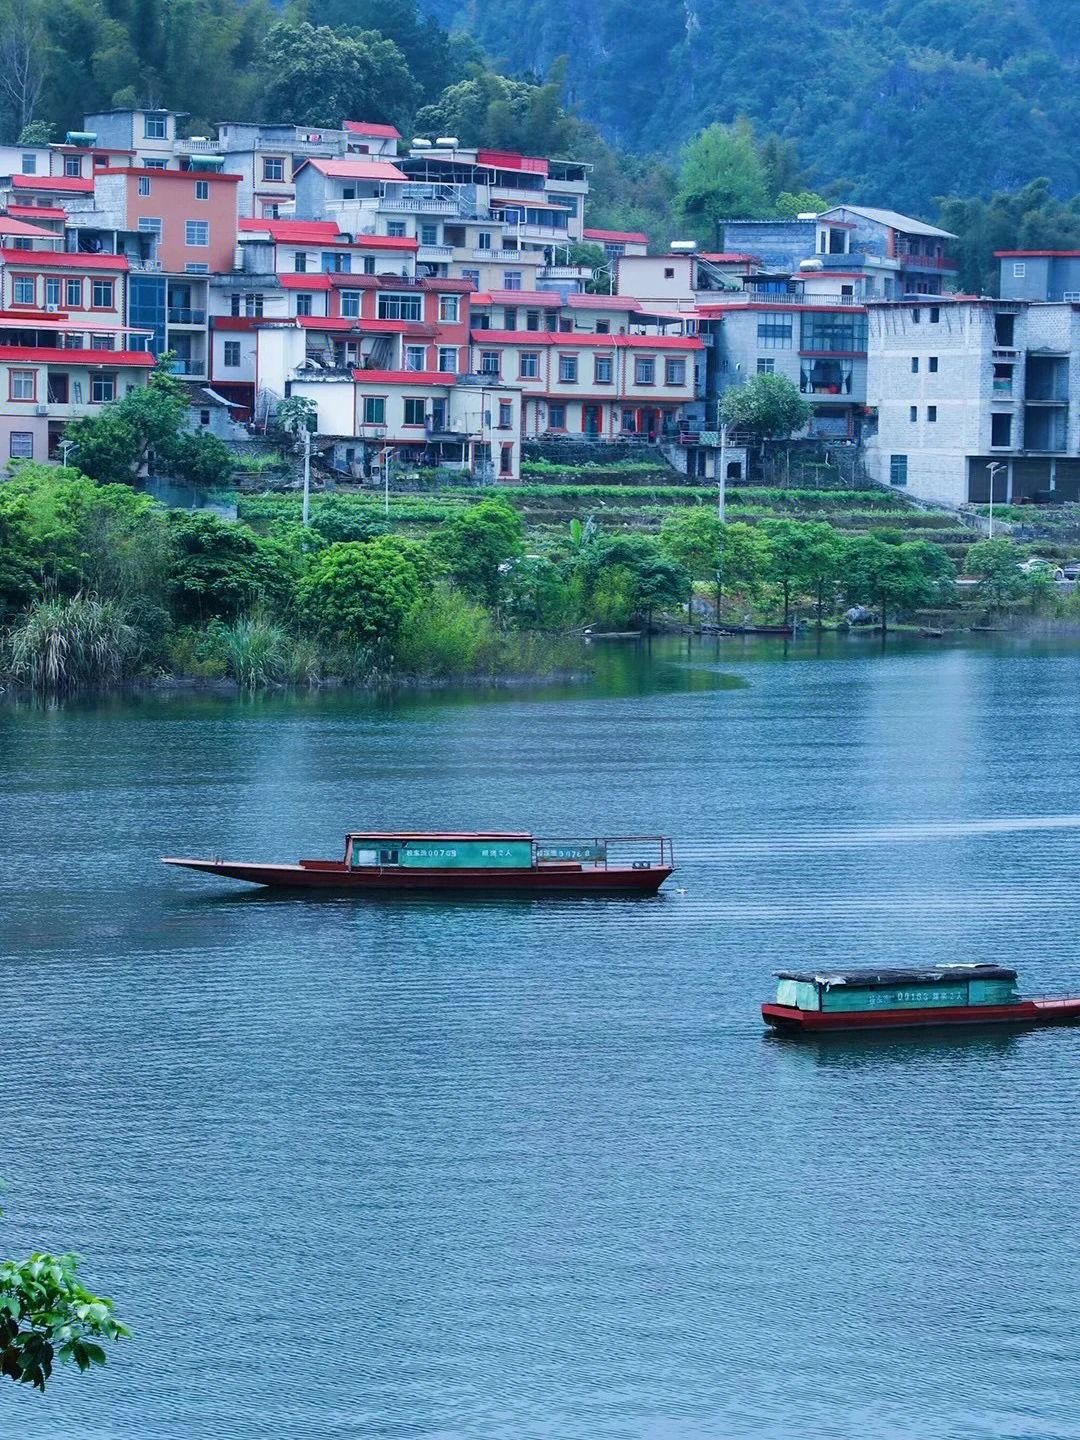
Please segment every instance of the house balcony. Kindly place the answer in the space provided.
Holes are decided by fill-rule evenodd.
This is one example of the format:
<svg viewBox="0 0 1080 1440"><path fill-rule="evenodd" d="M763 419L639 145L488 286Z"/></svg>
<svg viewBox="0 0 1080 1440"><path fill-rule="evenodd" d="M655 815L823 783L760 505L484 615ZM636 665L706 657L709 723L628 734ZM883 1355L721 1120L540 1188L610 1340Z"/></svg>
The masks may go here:
<svg viewBox="0 0 1080 1440"><path fill-rule="evenodd" d="M492 263L509 264L537 264L537 257L529 257L526 253L516 250L490 249L478 249L472 251L472 258L477 261Z"/></svg>
<svg viewBox="0 0 1080 1440"><path fill-rule="evenodd" d="M177 376L201 378L205 378L207 373L206 361L202 359L190 358L174 358L169 365L170 373Z"/></svg>
<svg viewBox="0 0 1080 1440"><path fill-rule="evenodd" d="M421 195L388 195L380 196L377 209L385 213L421 213L456 215L462 214L462 208L456 201Z"/></svg>
<svg viewBox="0 0 1080 1440"><path fill-rule="evenodd" d="M221 153L218 142L210 139L182 139L174 141L174 153L181 156L200 155L213 155Z"/></svg>
<svg viewBox="0 0 1080 1440"><path fill-rule="evenodd" d="M168 323L172 325L187 327L203 327L206 322L206 311L202 309L195 309L184 307L176 307L170 306L167 311Z"/></svg>
<svg viewBox="0 0 1080 1440"><path fill-rule="evenodd" d="M453 259L454 253L454 247L448 245L430 244L421 244L417 252L417 262L447 262Z"/></svg>
<svg viewBox="0 0 1080 1440"><path fill-rule="evenodd" d="M900 262L901 267L906 270L918 269L939 272L957 272L957 264L952 258L943 255L937 256L905 252L897 255L896 259Z"/></svg>
<svg viewBox="0 0 1080 1440"><path fill-rule="evenodd" d="M584 283L592 278L592 270L589 266L557 265L542 265L537 272L537 280L570 280Z"/></svg>

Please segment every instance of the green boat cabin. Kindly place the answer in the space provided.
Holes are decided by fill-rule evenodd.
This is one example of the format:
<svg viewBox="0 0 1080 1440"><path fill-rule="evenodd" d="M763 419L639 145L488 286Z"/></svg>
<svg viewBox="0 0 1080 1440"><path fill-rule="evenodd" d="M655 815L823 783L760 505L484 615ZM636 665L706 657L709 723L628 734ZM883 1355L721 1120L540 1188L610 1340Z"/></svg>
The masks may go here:
<svg viewBox="0 0 1080 1440"><path fill-rule="evenodd" d="M833 1012L942 1007L989 1006L1015 1004L1020 998L1016 970L992 964L960 963L913 969L861 969L832 972L778 971L776 1004L803 1011Z"/></svg>

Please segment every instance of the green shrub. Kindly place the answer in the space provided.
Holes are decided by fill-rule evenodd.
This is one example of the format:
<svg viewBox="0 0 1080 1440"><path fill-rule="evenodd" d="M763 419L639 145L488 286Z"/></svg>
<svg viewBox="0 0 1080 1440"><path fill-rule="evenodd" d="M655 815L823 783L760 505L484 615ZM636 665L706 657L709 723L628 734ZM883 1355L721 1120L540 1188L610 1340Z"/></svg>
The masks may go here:
<svg viewBox="0 0 1080 1440"><path fill-rule="evenodd" d="M79 594L69 598L54 598L35 601L10 630L7 643L13 677L42 693L56 695L117 683L130 673L142 647L139 632L129 623L123 607L117 602Z"/></svg>
<svg viewBox="0 0 1080 1440"><path fill-rule="evenodd" d="M398 667L409 674L444 676L472 673L490 666L495 654L495 635L489 613L482 605L470 600L459 591L440 583L411 612L401 630L395 658Z"/></svg>

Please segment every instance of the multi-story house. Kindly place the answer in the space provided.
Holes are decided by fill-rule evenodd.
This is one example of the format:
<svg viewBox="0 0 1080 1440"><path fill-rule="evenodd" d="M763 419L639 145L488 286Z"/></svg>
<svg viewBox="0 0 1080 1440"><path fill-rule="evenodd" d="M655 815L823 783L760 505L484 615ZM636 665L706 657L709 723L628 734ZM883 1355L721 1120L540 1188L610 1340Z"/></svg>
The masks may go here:
<svg viewBox="0 0 1080 1440"><path fill-rule="evenodd" d="M938 294L955 286L957 267L948 254L948 245L957 238L952 233L891 210L842 204L816 215L809 214L789 220L729 220L724 222L724 246L727 251L749 251L759 258L764 268L790 274L802 271L842 274L849 283L854 300L898 298L909 293Z"/></svg>
<svg viewBox="0 0 1080 1440"><path fill-rule="evenodd" d="M73 254L56 248L59 238L4 215L0 220L0 464L10 459L45 459L56 455L67 422L99 411L101 406L143 383L155 360L148 348L149 335L131 328L125 319L129 270L125 256Z"/></svg>
<svg viewBox="0 0 1080 1440"><path fill-rule="evenodd" d="M1001 298L1045 302L1080 302L1080 250L1039 250L998 250L995 255L999 262L999 294Z"/></svg>
<svg viewBox="0 0 1080 1440"><path fill-rule="evenodd" d="M873 418L865 445L865 461L875 480L905 488L916 496L950 504L987 503L992 482L995 502L1080 499L1080 408L1072 400L1080 391L1080 309L1072 303L1036 303L965 297L943 302L878 303L869 305L869 365L867 398Z"/></svg>
<svg viewBox="0 0 1080 1440"><path fill-rule="evenodd" d="M143 168L168 169L177 167L176 148L179 114L166 110L122 108L84 114L84 133L93 136L95 144L109 151L119 151L135 156L134 163Z"/></svg>
<svg viewBox="0 0 1080 1440"><path fill-rule="evenodd" d="M609 264L625 256L645 256L648 250L648 236L643 233L584 227L582 233L582 241L601 247Z"/></svg>
<svg viewBox="0 0 1080 1440"><path fill-rule="evenodd" d="M619 294L637 298L645 308L660 313L676 311L693 311L699 303L715 297L716 292L741 291L747 277L757 272L758 264L755 256L743 252L700 253L687 241L682 248L662 254L628 253L614 260L614 287Z"/></svg>

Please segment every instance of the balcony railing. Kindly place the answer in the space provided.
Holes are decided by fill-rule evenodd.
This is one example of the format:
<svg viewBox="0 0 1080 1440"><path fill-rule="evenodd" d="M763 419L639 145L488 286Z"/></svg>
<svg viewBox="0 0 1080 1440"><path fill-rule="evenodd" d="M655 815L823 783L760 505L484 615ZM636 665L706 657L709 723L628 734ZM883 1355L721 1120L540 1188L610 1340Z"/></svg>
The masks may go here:
<svg viewBox="0 0 1080 1440"><path fill-rule="evenodd" d="M221 153L218 147L218 142L208 139L184 139L175 141L174 146L175 153L182 155L203 154L216 154Z"/></svg>
<svg viewBox="0 0 1080 1440"><path fill-rule="evenodd" d="M200 326L206 323L206 310L170 306L167 311L169 324L186 325L195 325Z"/></svg>
<svg viewBox="0 0 1080 1440"><path fill-rule="evenodd" d="M170 363L170 373L179 376L193 376L204 377L206 373L206 360L188 359L173 359Z"/></svg>
<svg viewBox="0 0 1080 1440"><path fill-rule="evenodd" d="M545 279L555 279L586 280L591 277L592 271L590 267L569 265L565 266L551 265L539 267L538 278Z"/></svg>
<svg viewBox="0 0 1080 1440"><path fill-rule="evenodd" d="M454 247L447 245L421 243L417 253L417 259L421 261L428 260L447 260L452 259L454 252Z"/></svg>
<svg viewBox="0 0 1080 1440"><path fill-rule="evenodd" d="M904 269L926 269L938 271L956 271L957 263L949 257L944 255L937 256L910 252L901 252L896 257Z"/></svg>
<svg viewBox="0 0 1080 1440"><path fill-rule="evenodd" d="M419 212L437 214L458 215L463 213L461 206L453 201L429 197L405 195L397 196L390 194L379 197L378 209L385 212Z"/></svg>
<svg viewBox="0 0 1080 1440"><path fill-rule="evenodd" d="M473 253L473 259L481 261L487 261L492 263L535 264L538 257L526 257L522 252L515 250L489 249L476 248Z"/></svg>

